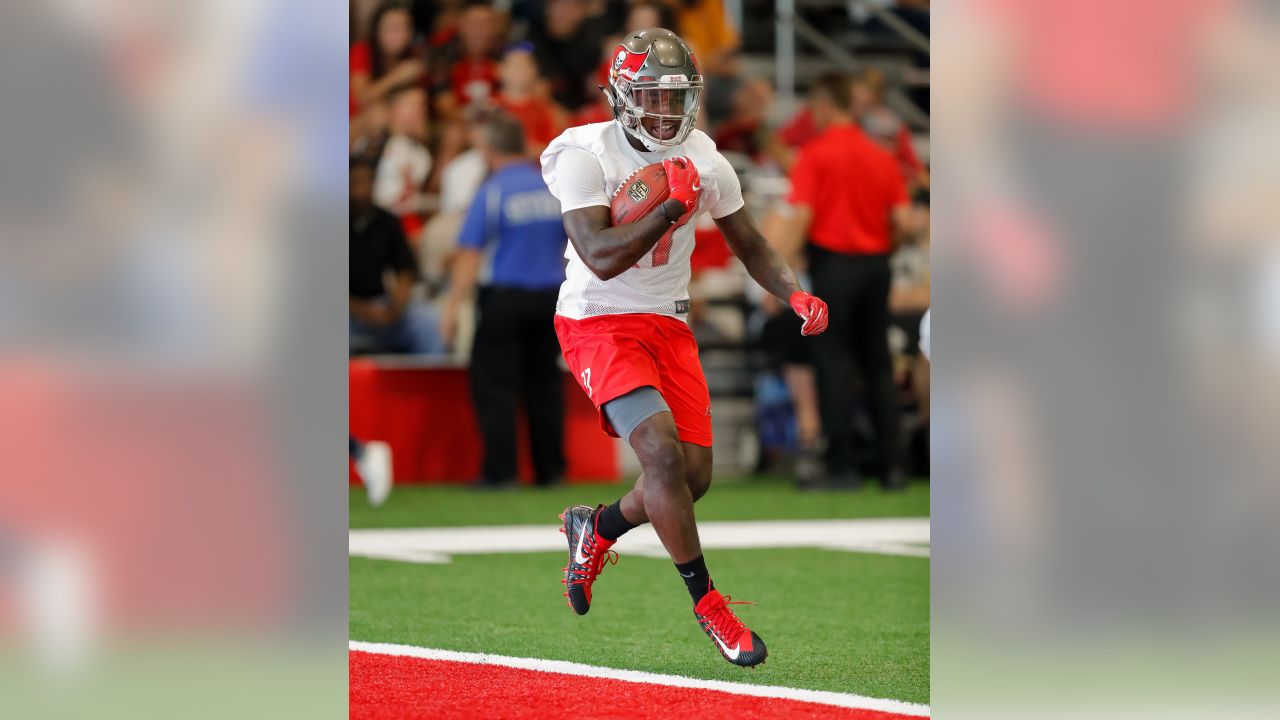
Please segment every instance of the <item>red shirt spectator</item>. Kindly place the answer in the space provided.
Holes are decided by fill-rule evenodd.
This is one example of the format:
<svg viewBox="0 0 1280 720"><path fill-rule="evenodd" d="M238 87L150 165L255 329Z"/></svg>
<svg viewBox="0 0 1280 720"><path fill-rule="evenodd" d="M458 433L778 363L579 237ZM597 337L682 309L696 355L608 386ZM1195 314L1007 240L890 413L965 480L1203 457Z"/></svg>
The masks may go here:
<svg viewBox="0 0 1280 720"><path fill-rule="evenodd" d="M612 121L614 117L614 110L601 98L601 100L585 105L570 117L569 124L573 127L600 122Z"/></svg>
<svg viewBox="0 0 1280 720"><path fill-rule="evenodd" d="M562 130L556 120L552 105L544 99L537 97L532 97L516 100L499 96L497 105L520 122L525 132L527 146L531 148L546 147Z"/></svg>
<svg viewBox="0 0 1280 720"><path fill-rule="evenodd" d="M426 71L420 46L415 41L411 15L407 7L392 3L388 3L379 7L372 20L370 38L354 44L349 52L349 114L354 118L369 104L383 100L389 92L400 85L421 83Z"/></svg>
<svg viewBox="0 0 1280 720"><path fill-rule="evenodd" d="M909 180L914 180L924 169L915 150L911 134L906 125L902 124L897 133L894 153L902 168L905 177Z"/></svg>
<svg viewBox="0 0 1280 720"><path fill-rule="evenodd" d="M561 129L556 108L540 91L541 79L532 46L526 43L509 47L504 55L499 71L501 83L496 105L518 120L524 131L527 151L536 156L560 133Z"/></svg>
<svg viewBox="0 0 1280 720"><path fill-rule="evenodd" d="M850 122L832 125L804 146L791 172L792 191L789 200L793 205L806 205L813 213L808 233L810 242L829 251L847 254L888 254L893 247L892 209L909 202L906 187L897 162L891 154L878 147Z"/></svg>
<svg viewBox="0 0 1280 720"><path fill-rule="evenodd" d="M897 114L882 105L866 113L860 118L860 125L866 135L880 146L894 155L898 162L904 177L909 184L919 178L923 170L923 166L915 152L911 135L906 125Z"/></svg>
<svg viewBox="0 0 1280 720"><path fill-rule="evenodd" d="M817 136L819 131L808 108L802 108L790 121L779 130L779 136L784 143L791 147L801 147Z"/></svg>
<svg viewBox="0 0 1280 720"><path fill-rule="evenodd" d="M455 99L460 107L466 107L476 100L485 100L494 96L498 83L498 64L489 57L474 59L464 57L453 64L450 71L450 83Z"/></svg>
<svg viewBox="0 0 1280 720"><path fill-rule="evenodd" d="M434 40L444 42L435 48L434 70L431 82L437 111L442 118L459 119L461 111L478 101L488 103L497 95L498 78L497 51L501 38L498 15L492 6L479 3L465 5L458 15L452 32L435 33Z"/></svg>
<svg viewBox="0 0 1280 720"><path fill-rule="evenodd" d="M372 68L371 50L368 42L361 41L351 47L349 55L349 76L354 76L358 74L371 74ZM349 116L353 117L359 113L359 105L354 88L349 86Z"/></svg>

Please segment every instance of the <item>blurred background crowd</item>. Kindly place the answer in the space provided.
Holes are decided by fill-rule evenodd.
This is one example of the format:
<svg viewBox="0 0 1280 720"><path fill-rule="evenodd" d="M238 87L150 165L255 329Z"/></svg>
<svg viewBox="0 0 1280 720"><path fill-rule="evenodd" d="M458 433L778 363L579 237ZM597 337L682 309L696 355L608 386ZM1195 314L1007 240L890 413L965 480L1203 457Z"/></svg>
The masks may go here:
<svg viewBox="0 0 1280 720"><path fill-rule="evenodd" d="M928 372L918 350L920 318L929 306L928 0L803 1L780 23L773 0L351 0L350 47L351 262L350 293L351 353L425 365L466 365L472 356L477 314L471 286L487 280L458 273L459 238L480 186L511 154L486 146L494 123L516 121L524 131L523 156L533 168L546 145L567 127L613 119L603 92L612 54L623 34L655 25L673 29L693 47L707 85L698 124L739 172L749 210L767 237L783 250L807 284L805 247L785 243L792 173L799 151L823 130L807 97L820 80L838 78L848 89L834 92L864 136L893 158L909 200L909 219L893 229L887 342L906 474L928 475ZM809 351L791 338L799 333L789 309L759 289L731 253L709 216L697 229L689 320L699 343L716 411L718 466L741 471L795 470L802 482L816 482L822 471L822 415ZM884 434L863 403L865 380L845 402L853 414L857 439ZM881 180L851 175L847 182L868 186ZM874 461L874 449L858 456Z"/></svg>

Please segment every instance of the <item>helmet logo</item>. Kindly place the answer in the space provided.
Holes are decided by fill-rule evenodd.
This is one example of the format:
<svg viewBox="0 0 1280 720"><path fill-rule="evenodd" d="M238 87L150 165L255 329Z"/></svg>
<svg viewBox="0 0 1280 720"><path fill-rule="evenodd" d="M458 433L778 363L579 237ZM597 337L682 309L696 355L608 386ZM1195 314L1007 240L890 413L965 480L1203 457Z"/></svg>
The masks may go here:
<svg viewBox="0 0 1280 720"><path fill-rule="evenodd" d="M649 195L649 188L642 180L637 179L627 191L628 196L636 203L642 202Z"/></svg>
<svg viewBox="0 0 1280 720"><path fill-rule="evenodd" d="M615 78L619 76L627 80L633 80L644 64L649 53L648 49L642 53L631 53L624 46L619 46L613 62L613 74Z"/></svg>

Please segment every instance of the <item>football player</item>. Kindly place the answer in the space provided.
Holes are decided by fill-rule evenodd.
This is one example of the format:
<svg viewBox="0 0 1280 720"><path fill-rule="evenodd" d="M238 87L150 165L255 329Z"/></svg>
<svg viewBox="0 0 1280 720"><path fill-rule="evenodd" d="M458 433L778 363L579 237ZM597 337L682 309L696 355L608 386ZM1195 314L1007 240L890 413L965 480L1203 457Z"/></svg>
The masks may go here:
<svg viewBox="0 0 1280 720"><path fill-rule="evenodd" d="M583 389L599 410L604 431L629 441L643 469L632 490L610 506L571 506L561 515L570 553L563 575L569 604L578 615L589 612L593 585L605 562L618 562L611 545L627 530L651 522L689 590L698 622L727 661L740 666L756 666L768 656L764 642L734 615L731 598L720 593L712 582L699 541L693 505L709 488L712 465L712 422L709 395L694 339L686 320L696 213L709 213L748 272L765 290L787 301L803 320L802 335L821 334L828 324L826 303L802 290L784 259L765 241L746 210L736 173L706 134L694 128L704 82L690 47L669 29L653 28L630 33L616 49L605 93L615 115L612 121L570 128L553 141L541 156L543 178L559 201L568 238L566 279L560 291L555 326L565 359ZM636 170L661 161L671 196L652 212L633 223L611 225L611 197Z"/></svg>

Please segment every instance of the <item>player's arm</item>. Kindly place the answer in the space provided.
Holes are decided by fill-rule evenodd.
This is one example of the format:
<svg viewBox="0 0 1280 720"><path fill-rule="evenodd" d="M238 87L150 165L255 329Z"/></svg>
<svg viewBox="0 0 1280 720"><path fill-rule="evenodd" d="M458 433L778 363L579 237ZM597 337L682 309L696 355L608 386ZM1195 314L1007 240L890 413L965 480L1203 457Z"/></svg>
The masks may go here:
<svg viewBox="0 0 1280 720"><path fill-rule="evenodd" d="M753 279L767 291L785 301L795 292L799 291L800 287L794 272L781 254L761 235L745 206L736 211L715 221L725 237L730 248L742 262Z"/></svg>
<svg viewBox="0 0 1280 720"><path fill-rule="evenodd" d="M701 181L694 165L683 158L668 158L663 161L670 192L670 198L649 214L632 223L612 227L610 206L595 204L569 210L562 215L566 232L583 263L601 280L609 280L635 265L681 217L695 208L701 189ZM598 163L592 167L593 159L584 160L579 155L579 161L587 163L583 171L598 171ZM598 188L587 191L603 197ZM594 185L597 173L588 179Z"/></svg>
<svg viewBox="0 0 1280 720"><path fill-rule="evenodd" d="M712 210L712 215L732 251L744 265L751 277L767 291L779 298L784 299L805 322L801 334L810 335L823 332L827 325L827 308L823 301L802 290L794 272L783 255L768 242L759 231L743 203L740 185L732 168L722 156L717 159L721 193L720 203Z"/></svg>
<svg viewBox="0 0 1280 720"><path fill-rule="evenodd" d="M818 298L802 290L793 271L780 252L767 242L755 225L745 207L715 220L730 248L743 263L751 277L767 291L786 301L805 322L801 331L803 335L813 335L825 331L828 321L826 304Z"/></svg>
<svg viewBox="0 0 1280 720"><path fill-rule="evenodd" d="M564 227L569 238L582 261L600 280L609 280L635 265L671 227L672 223L668 218L677 218L685 212L684 204L669 198L662 207L635 222L611 227L610 207L606 206L592 206L569 211L563 214Z"/></svg>

